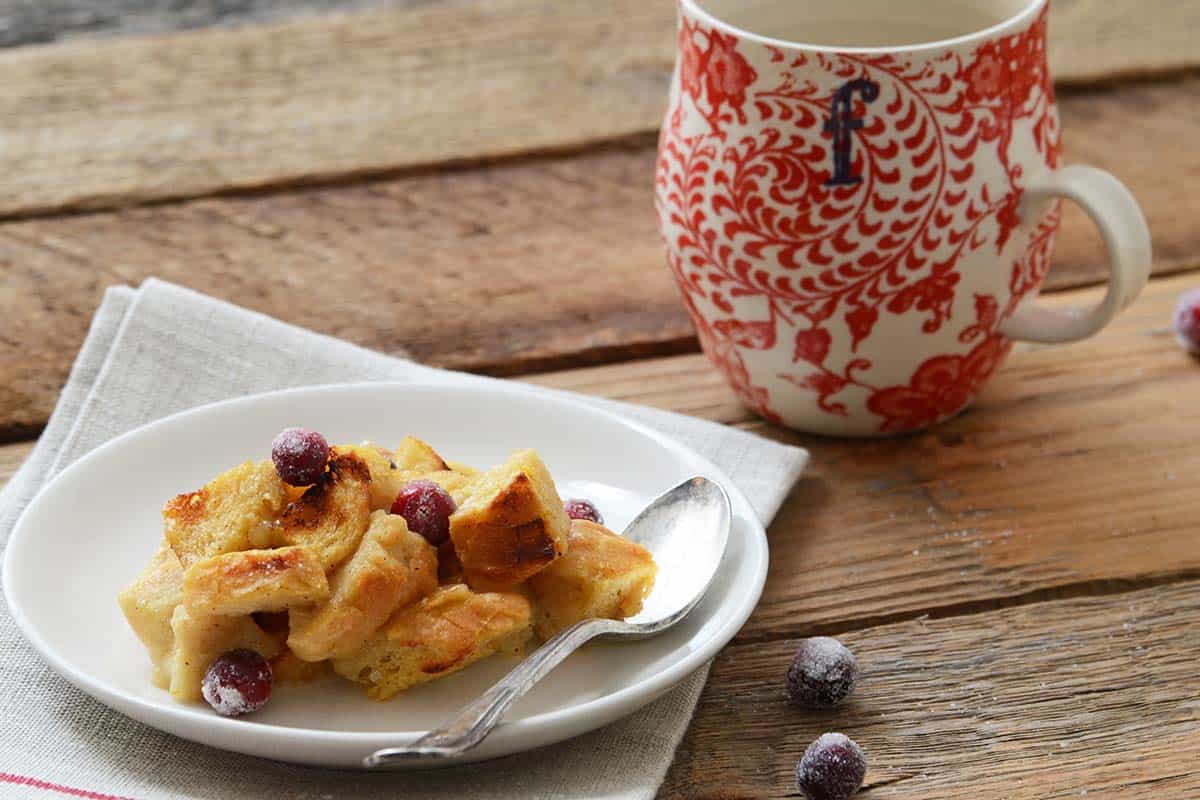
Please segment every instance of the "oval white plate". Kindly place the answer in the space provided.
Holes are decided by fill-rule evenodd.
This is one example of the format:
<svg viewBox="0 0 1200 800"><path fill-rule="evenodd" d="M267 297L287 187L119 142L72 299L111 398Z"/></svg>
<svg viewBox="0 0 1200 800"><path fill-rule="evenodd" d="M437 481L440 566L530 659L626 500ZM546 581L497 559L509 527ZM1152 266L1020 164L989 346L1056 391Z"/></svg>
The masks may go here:
<svg viewBox="0 0 1200 800"><path fill-rule="evenodd" d="M702 604L683 622L655 640L623 644L594 644L573 655L518 704L470 760L496 757L552 743L602 726L647 704L714 656L747 620L761 593L767 569L766 535L746 499L719 469L689 449L645 427L588 406L515 385L491 388L375 383L305 388L242 398L182 412L114 439L61 472L32 502L16 526L8 547L3 574L6 599L22 632L61 675L105 704L156 728L215 747L268 758L322 766L358 767L363 757L378 748L410 743L488 686L516 662L504 657L489 658L455 675L412 690L387 703L372 702L348 681L278 690L268 707L249 719L225 720L201 705L180 705L150 682L150 663L117 607L116 593L136 576L161 539L160 508L170 496L199 487L218 472L245 460L265 458L275 433L296 424L321 431L334 443L370 440L393 447L408 433L426 440L448 458L486 468L519 447L536 447L552 471L562 495L594 498L610 526L619 531L653 497L693 474L719 481L731 497L734 522L723 566ZM666 588L672 577L666 570L657 579Z"/></svg>

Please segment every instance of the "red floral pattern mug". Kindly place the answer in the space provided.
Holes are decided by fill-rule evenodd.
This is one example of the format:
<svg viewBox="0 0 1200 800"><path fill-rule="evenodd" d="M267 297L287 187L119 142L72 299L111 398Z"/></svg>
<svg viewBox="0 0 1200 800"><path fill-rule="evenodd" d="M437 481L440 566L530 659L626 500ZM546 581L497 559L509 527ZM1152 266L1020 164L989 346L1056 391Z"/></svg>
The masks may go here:
<svg viewBox="0 0 1200 800"><path fill-rule="evenodd" d="M999 21L991 27L935 43L892 47L824 47L766 38L723 22L704 8L736 7L738 0L681 0L677 61L659 147L655 201L668 259L704 349L745 402L770 421L823 434L866 436L917 430L965 409L1017 341L1064 342L1092 336L1138 295L1150 272L1150 241L1143 215L1129 192L1110 174L1083 166L1060 167L1058 119L1046 57L1047 0L992 0ZM1047 270L1063 197L1079 202L1099 227L1108 249L1111 276L1106 298L1092 310L1051 310L1035 302ZM796 0L761 1L741 7L739 18L770 7L802 8ZM850 16L864 0L842 0L836 8Z"/></svg>

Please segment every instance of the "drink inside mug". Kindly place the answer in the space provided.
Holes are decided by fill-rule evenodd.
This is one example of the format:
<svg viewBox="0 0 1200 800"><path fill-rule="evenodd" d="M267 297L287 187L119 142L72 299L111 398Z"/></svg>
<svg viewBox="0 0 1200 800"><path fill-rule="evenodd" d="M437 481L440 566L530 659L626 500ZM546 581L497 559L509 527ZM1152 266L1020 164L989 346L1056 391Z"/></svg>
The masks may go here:
<svg viewBox="0 0 1200 800"><path fill-rule="evenodd" d="M1030 0L695 0L696 5L713 17L731 26L759 36L800 44L835 48L902 47L944 41L986 30L1019 14L1030 6Z"/></svg>

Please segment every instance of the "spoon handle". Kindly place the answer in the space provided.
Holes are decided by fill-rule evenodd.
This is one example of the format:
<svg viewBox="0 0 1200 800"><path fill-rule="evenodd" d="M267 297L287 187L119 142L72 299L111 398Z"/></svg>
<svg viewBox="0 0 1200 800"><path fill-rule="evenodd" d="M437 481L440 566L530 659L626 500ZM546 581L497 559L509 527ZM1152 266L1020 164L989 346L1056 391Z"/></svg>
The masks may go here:
<svg viewBox="0 0 1200 800"><path fill-rule="evenodd" d="M624 622L602 619L591 619L581 621L562 631L547 641L477 699L463 708L453 719L429 732L407 747L383 748L364 758L364 766L371 768L421 760L437 760L458 755L478 745L493 729L512 705L529 691L533 686L576 649L597 636L623 631L628 627Z"/></svg>

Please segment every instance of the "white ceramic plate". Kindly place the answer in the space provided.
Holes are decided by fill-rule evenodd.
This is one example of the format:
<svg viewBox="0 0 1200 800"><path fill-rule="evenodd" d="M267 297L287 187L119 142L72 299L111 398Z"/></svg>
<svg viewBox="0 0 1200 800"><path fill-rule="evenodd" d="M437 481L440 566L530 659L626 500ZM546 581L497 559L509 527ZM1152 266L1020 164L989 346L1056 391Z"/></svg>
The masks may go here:
<svg viewBox="0 0 1200 800"><path fill-rule="evenodd" d="M719 482L732 498L733 527L723 566L703 602L685 621L656 639L634 643L592 644L572 656L520 702L471 759L491 758L548 744L600 727L649 703L716 654L748 618L761 593L767 569L767 537L746 499L712 463L652 430L588 406L518 386L477 388L375 383L306 388L237 399L184 412L123 435L92 452L56 477L34 500L19 521L8 546L3 575L6 600L26 637L62 676L103 703L156 728L215 747L280 760L324 766L358 767L363 757L378 748L410 743L496 680L516 662L504 657L489 658L455 675L412 690L387 703L371 702L349 681L278 690L266 709L247 719L223 719L202 705L180 705L151 683L149 660L119 611L115 594L136 576L161 539L160 507L170 496L199 487L218 472L242 461L267 457L272 437L283 427L298 425L322 431L331 442L373 441L393 446L408 433L427 440L448 458L481 466L497 463L518 447L535 447L550 467L562 495L591 497L618 531L652 498L689 476L701 474ZM670 571L659 575L659 587L669 591Z"/></svg>

